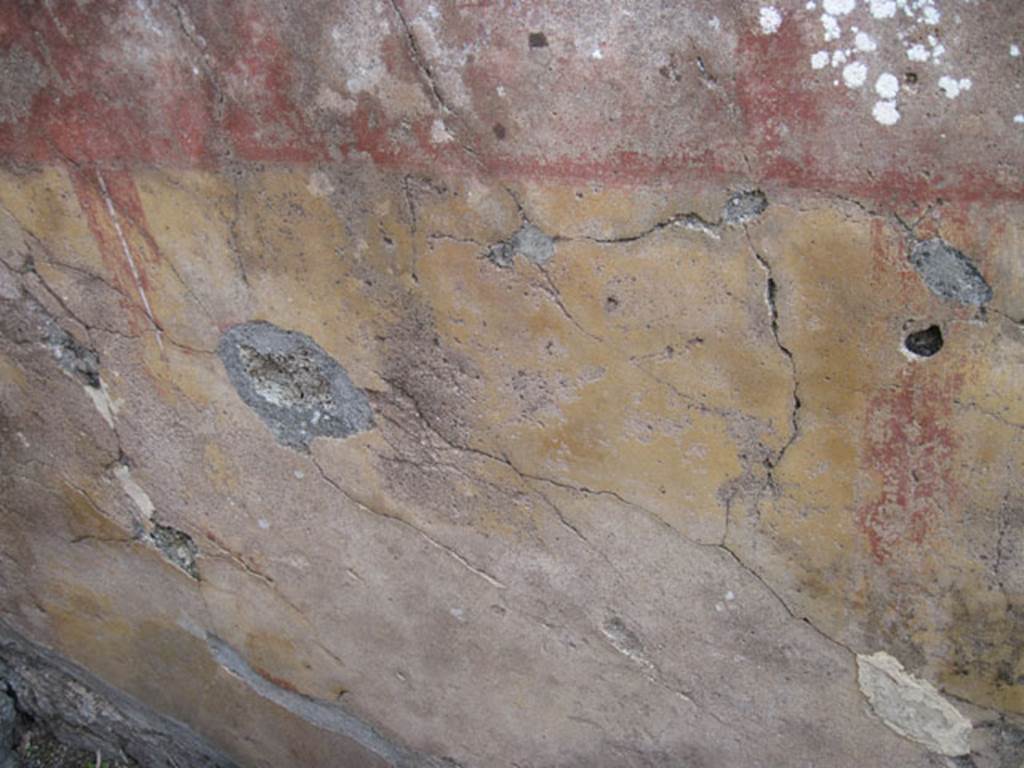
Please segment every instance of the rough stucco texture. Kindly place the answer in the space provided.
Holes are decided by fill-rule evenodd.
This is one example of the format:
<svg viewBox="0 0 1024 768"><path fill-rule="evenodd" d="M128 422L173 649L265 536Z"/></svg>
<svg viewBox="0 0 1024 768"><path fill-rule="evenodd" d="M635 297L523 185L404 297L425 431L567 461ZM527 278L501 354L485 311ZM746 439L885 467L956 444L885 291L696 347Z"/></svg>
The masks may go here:
<svg viewBox="0 0 1024 768"><path fill-rule="evenodd" d="M55 652L159 714L184 723L241 766L685 767L822 766L1018 766L1024 741L1024 96L1024 6L1015 0L828 0L819 3L316 1L66 1L0 4L0 609L11 632ZM862 692L856 659L882 652L898 671ZM915 723L956 730L914 738Z"/></svg>

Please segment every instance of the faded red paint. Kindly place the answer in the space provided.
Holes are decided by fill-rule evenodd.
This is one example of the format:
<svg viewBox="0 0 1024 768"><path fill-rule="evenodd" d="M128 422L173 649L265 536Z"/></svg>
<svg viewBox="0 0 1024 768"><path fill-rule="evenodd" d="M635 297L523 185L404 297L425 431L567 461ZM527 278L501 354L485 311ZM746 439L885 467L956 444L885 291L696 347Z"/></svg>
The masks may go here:
<svg viewBox="0 0 1024 768"><path fill-rule="evenodd" d="M320 133L299 103L312 98L310 77L282 38L281 25L291 11L262 0L229 0L215 4L184 4L198 33L190 39L171 5L99 0L81 8L75 1L8 4L0 8L0 50L14 46L34 57L50 73L33 99L28 117L0 126L0 155L9 161L68 162L109 169L146 165L214 168L229 158L258 162L314 163L366 153L381 168L570 183L589 181L628 186L698 177L710 184L755 183L763 186L836 193L884 203L898 210L938 197L959 201L1024 200L1024 175L996 170L989 144L957 164L935 159L948 150L927 127L875 135L874 169L853 151L838 151L836 141L852 118L879 132L855 97L806 76L809 55L818 41L801 37L808 30L788 15L776 35L762 35L748 29L738 36L736 80L720 80L702 115L684 117L722 126L665 148L661 140L674 109L662 104L639 104L626 84L564 55L556 61L563 76L550 99L576 99L580 90L620 87L621 117L615 121L554 118L559 140L551 151L524 151L514 138L496 144L490 134L496 120L512 128L521 102L493 97L496 84L528 73L509 32L497 24L489 56L467 60L460 77L474 104L462 114L405 114L402 107L366 94L350 94L360 104L353 115L335 117L329 133ZM421 80L403 31L393 18L391 33L382 37L381 52L388 72L405 81ZM455 39L479 37L485 19L445 11ZM429 132L434 119L446 118L458 141L434 143ZM1020 150L1008 145L998 161L1012 168ZM332 147L333 136L353 137ZM621 63L627 70L636 63L627 57Z"/></svg>
<svg viewBox="0 0 1024 768"><path fill-rule="evenodd" d="M896 387L882 391L869 404L865 432L865 465L877 474L881 481L881 494L858 512L858 523L867 538L872 555L879 564L884 563L908 547L921 545L942 515L955 500L956 492L952 462L956 447L955 431L948 425L952 402L960 385L959 378L935 378L915 367L903 373Z"/></svg>
<svg viewBox="0 0 1024 768"><path fill-rule="evenodd" d="M117 288L133 331L151 330L153 324L162 327L157 317L149 318L141 293L150 289L146 267L160 258L159 251L147 227L138 192L130 172L109 170L101 171L73 166L69 171L78 202L85 216L102 258ZM115 226L103 189L104 184L118 221ZM130 249L138 279L138 283L124 250L126 246ZM125 243L118 234L116 226L120 226ZM137 247L140 239L145 247Z"/></svg>
<svg viewBox="0 0 1024 768"><path fill-rule="evenodd" d="M291 92L293 81L290 57L276 33L274 20L259 15L255 8L234 3L220 15L221 19L235 19L235 25L229 37L233 44L231 51L222 51L220 68L230 97L224 120L224 127L238 156L244 160L288 162L307 162L325 159L326 153L323 143L307 125L301 111L292 99Z"/></svg>

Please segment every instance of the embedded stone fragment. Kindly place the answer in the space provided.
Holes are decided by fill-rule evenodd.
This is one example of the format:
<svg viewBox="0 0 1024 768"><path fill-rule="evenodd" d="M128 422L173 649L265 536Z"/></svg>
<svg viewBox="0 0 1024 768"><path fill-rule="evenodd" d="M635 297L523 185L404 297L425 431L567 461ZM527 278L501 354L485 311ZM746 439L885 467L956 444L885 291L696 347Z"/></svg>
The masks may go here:
<svg viewBox="0 0 1024 768"><path fill-rule="evenodd" d="M964 304L980 306L992 299L992 289L970 258L940 238L933 238L914 244L908 259L921 276L927 287L937 296Z"/></svg>
<svg viewBox="0 0 1024 768"><path fill-rule="evenodd" d="M731 196L725 204L722 215L722 224L740 224L748 222L758 217L767 209L768 203L766 195L761 190L751 190L737 193Z"/></svg>
<svg viewBox="0 0 1024 768"><path fill-rule="evenodd" d="M871 655L858 655L858 681L874 712L890 728L901 735L925 746L932 751L949 756L961 756L969 753L972 724L929 683L906 672L899 661L882 650Z"/></svg>
<svg viewBox="0 0 1024 768"><path fill-rule="evenodd" d="M487 255L489 260L501 268L508 268L512 266L516 253L535 264L542 265L550 261L554 254L554 239L532 224L525 224L509 240L496 244L490 248Z"/></svg>
<svg viewBox="0 0 1024 768"><path fill-rule="evenodd" d="M311 440L318 436L344 438L373 427L372 412L365 393L353 385L345 369L312 339L304 334L279 328L269 322L257 321L234 326L223 335L217 350L232 383L244 402L259 415L282 444L306 452Z"/></svg>

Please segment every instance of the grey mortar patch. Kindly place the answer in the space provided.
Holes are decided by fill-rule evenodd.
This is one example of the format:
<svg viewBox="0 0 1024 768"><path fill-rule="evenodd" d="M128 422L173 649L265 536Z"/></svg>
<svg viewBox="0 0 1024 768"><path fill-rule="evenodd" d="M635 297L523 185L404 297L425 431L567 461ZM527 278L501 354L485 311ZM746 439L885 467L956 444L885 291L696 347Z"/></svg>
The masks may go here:
<svg viewBox="0 0 1024 768"><path fill-rule="evenodd" d="M155 522L149 537L155 547L162 552L168 560L195 579L199 581L199 574L196 562L198 550L191 536L178 529Z"/></svg>
<svg viewBox="0 0 1024 768"><path fill-rule="evenodd" d="M244 402L262 418L281 444L307 453L311 439L318 436L342 438L370 429L373 425L373 415L365 393L353 385L345 369L306 334L282 329L268 322L256 321L234 326L224 333L218 345L217 351L231 382Z"/></svg>
<svg viewBox="0 0 1024 768"><path fill-rule="evenodd" d="M743 224L756 218L768 208L768 201L766 195L761 190L749 190L733 194L727 201L723 209L721 221L725 225L738 224Z"/></svg>
<svg viewBox="0 0 1024 768"><path fill-rule="evenodd" d="M46 73L38 61L27 52L18 47L12 47L4 52L0 52L0 123L12 123L28 115L35 95L42 88L46 81Z"/></svg>
<svg viewBox="0 0 1024 768"><path fill-rule="evenodd" d="M487 253L487 258L497 266L503 268L511 268L515 255L518 254L535 264L542 265L550 261L554 254L554 239L535 226L527 223L522 226L513 236L506 241L491 246Z"/></svg>
<svg viewBox="0 0 1024 768"><path fill-rule="evenodd" d="M47 333L46 341L62 369L75 378L80 380L90 387L97 388L101 386L99 371L99 357L95 351L79 343L68 333L53 322Z"/></svg>
<svg viewBox="0 0 1024 768"><path fill-rule="evenodd" d="M920 275L928 288L939 297L956 301L963 304L980 306L992 299L992 289L969 257L940 238L933 238L928 240L917 242L910 251L909 260Z"/></svg>

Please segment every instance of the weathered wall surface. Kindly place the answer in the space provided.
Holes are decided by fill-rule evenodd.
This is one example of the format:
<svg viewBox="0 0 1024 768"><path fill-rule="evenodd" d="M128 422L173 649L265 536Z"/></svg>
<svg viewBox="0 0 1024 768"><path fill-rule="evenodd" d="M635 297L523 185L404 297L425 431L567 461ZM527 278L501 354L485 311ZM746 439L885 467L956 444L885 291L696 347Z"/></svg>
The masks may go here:
<svg viewBox="0 0 1024 768"><path fill-rule="evenodd" d="M159 714L187 725L240 766L441 765L480 766L1017 766L1024 757L1024 261L1024 4L945 0L689 3L220 2L9 2L0 11L0 605L7 631L52 649Z"/></svg>

